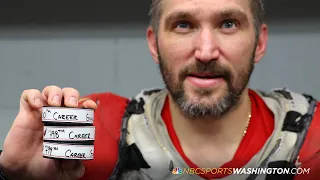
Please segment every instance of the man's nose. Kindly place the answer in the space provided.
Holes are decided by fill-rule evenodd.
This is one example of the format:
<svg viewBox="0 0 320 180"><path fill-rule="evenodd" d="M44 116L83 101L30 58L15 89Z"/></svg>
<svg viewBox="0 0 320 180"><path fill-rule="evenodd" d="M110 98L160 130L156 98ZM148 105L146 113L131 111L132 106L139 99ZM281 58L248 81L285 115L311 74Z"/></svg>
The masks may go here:
<svg viewBox="0 0 320 180"><path fill-rule="evenodd" d="M215 37L214 30L210 29L203 29L199 34L196 40L195 46L196 46L195 54L194 55L196 59L205 63L209 62L213 60L217 60L219 58L220 54L217 38Z"/></svg>

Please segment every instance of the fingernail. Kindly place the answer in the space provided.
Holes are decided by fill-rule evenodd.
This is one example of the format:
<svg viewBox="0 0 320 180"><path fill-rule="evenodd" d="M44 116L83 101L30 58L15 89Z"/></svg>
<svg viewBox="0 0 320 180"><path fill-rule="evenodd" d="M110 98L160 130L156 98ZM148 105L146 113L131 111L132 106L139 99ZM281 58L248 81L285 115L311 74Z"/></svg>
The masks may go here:
<svg viewBox="0 0 320 180"><path fill-rule="evenodd" d="M52 100L54 104L58 105L59 103L60 105L60 97L56 95L57 96L54 96Z"/></svg>
<svg viewBox="0 0 320 180"><path fill-rule="evenodd" d="M78 104L77 99L74 97L70 97L69 99L69 103L72 105L77 106Z"/></svg>
<svg viewBox="0 0 320 180"><path fill-rule="evenodd" d="M36 98L34 102L36 106L41 106L42 104L40 99L38 98Z"/></svg>

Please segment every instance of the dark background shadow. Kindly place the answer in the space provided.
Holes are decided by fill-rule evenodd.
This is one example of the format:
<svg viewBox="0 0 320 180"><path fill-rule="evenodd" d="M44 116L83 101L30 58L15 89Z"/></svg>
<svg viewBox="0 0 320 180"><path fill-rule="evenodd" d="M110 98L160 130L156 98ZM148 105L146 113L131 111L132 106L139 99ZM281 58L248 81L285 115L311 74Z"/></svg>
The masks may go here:
<svg viewBox="0 0 320 180"><path fill-rule="evenodd" d="M50 25L72 25L118 23L142 23L144 24L148 22L148 11L151 0L143 0L131 1L127 0L107 1L88 0L68 1L53 1L32 0L28 1L2 1L0 4L0 25L4 26L27 25L39 26ZM320 19L320 12L317 6L318 1L314 0L266 0L267 21L280 22L292 21L298 18L309 19Z"/></svg>

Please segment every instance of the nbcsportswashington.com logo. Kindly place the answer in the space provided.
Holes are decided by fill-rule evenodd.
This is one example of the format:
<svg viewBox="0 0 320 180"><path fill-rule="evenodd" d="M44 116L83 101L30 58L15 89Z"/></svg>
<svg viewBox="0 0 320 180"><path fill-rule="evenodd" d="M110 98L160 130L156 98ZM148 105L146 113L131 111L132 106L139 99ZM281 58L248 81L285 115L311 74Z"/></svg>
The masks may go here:
<svg viewBox="0 0 320 180"><path fill-rule="evenodd" d="M220 175L225 174L223 175L240 174L309 174L310 172L310 168L181 168L177 167L172 170L172 174L198 174L196 175L203 174L215 174Z"/></svg>

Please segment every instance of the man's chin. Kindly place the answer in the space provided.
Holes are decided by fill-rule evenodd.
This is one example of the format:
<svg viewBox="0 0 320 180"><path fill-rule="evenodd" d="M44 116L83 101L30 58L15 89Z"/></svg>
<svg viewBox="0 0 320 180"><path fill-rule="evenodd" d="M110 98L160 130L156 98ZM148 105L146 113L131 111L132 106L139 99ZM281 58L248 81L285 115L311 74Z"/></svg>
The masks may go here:
<svg viewBox="0 0 320 180"><path fill-rule="evenodd" d="M206 89L206 90L203 89L199 90L189 89L185 88L183 92L181 91L180 93L176 92L172 92L172 96L174 101L179 107L184 114L190 118L194 118L215 117L219 117L225 113L229 108L231 102L229 102L228 97L228 91L220 89L218 91L210 89Z"/></svg>
<svg viewBox="0 0 320 180"><path fill-rule="evenodd" d="M192 92L188 93L185 94L185 100L191 104L192 104L211 107L214 103L215 105L220 98L221 100L221 94L216 92L212 89L199 89Z"/></svg>
<svg viewBox="0 0 320 180"><path fill-rule="evenodd" d="M211 97L206 97L208 98L202 97L198 97L192 96L194 97L184 97L186 98L182 101L181 101L178 103L181 110L186 117L193 119L205 118L209 117L216 116L217 113L215 113L217 105L217 100Z"/></svg>
<svg viewBox="0 0 320 180"><path fill-rule="evenodd" d="M210 100L216 99L220 99L218 98L226 94L227 90L227 88L223 85L216 87L201 88L197 87L191 86L186 85L184 89L185 94L188 98L201 100L202 99L212 99Z"/></svg>

